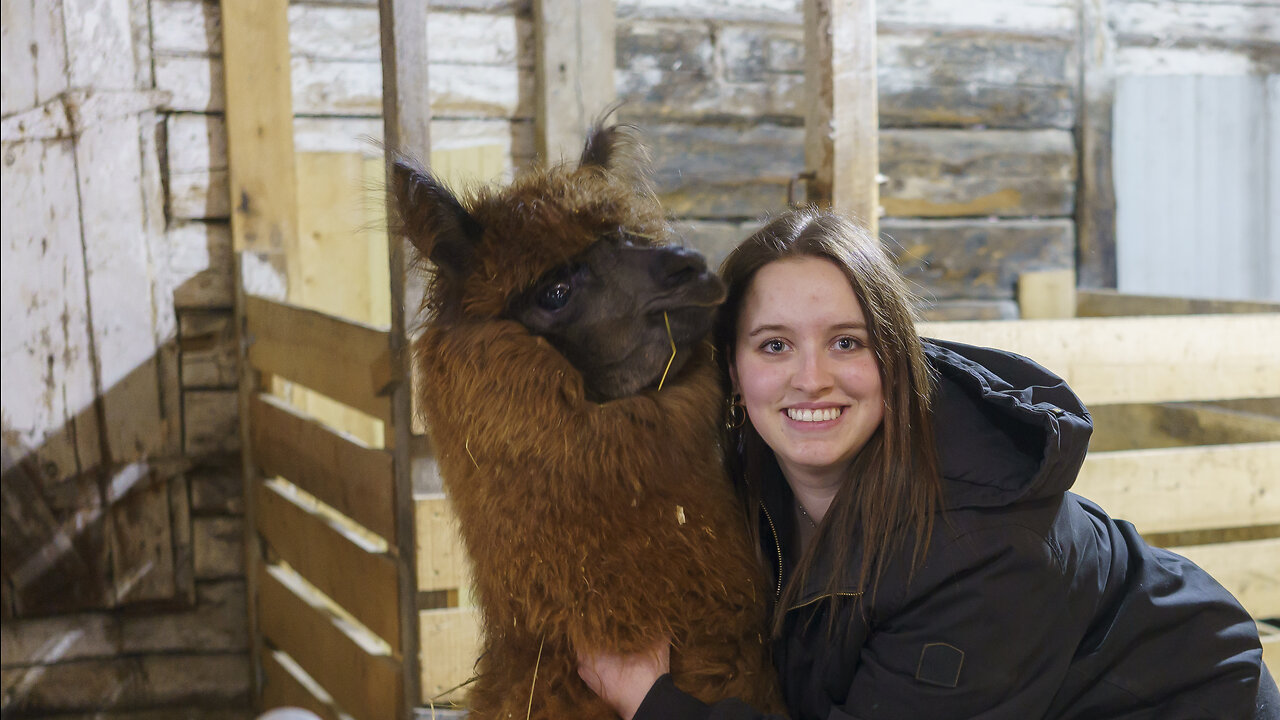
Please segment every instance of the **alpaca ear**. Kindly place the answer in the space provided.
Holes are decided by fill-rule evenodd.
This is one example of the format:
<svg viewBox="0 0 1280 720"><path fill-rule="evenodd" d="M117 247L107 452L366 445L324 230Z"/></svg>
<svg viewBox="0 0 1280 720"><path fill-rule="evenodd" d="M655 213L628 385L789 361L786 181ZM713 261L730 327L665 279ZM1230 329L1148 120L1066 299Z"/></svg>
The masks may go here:
<svg viewBox="0 0 1280 720"><path fill-rule="evenodd" d="M621 177L626 178L639 185L646 185L645 177L649 166L649 159L645 150L636 136L637 129L629 125L617 125L605 126L600 122L593 126L588 135L584 149L579 161L579 168L599 167Z"/></svg>
<svg viewBox="0 0 1280 720"><path fill-rule="evenodd" d="M476 245L483 229L461 204L455 195L440 181L411 160L401 157L394 164L392 176L392 190L399 223L398 231L409 239L422 255L447 274L457 277L466 275L471 266Z"/></svg>

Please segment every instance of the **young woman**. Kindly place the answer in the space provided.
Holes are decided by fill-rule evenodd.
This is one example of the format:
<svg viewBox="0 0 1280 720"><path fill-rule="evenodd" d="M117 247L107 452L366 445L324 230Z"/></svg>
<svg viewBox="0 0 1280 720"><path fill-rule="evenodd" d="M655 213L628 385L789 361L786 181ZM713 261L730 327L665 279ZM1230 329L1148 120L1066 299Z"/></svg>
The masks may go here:
<svg viewBox="0 0 1280 720"><path fill-rule="evenodd" d="M1192 562L1146 545L1129 524L1112 520L1092 502L1068 492L1085 455L1091 424L1087 411L1061 379L1025 358L1006 352L918 338L904 281L875 239L858 226L832 213L808 209L782 215L742 243L721 268L730 289L716 337L731 386L731 464L767 567L777 582L773 651L791 718L1089 718L1280 718L1280 695L1262 663L1257 627L1232 596ZM708 707L678 690L666 674L670 655L664 638L648 654L581 656L579 675L626 718L748 718L756 712L735 700Z"/></svg>

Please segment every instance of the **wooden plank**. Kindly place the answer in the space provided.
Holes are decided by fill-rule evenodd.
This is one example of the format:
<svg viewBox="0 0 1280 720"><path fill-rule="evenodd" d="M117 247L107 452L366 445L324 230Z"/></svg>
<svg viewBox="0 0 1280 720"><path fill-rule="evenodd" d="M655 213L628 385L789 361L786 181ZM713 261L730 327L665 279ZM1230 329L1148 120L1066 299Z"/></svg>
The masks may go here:
<svg viewBox="0 0 1280 720"><path fill-rule="evenodd" d="M1071 130L1076 119L1078 75L1074 38L1002 34L994 31L939 33L925 29L881 27L877 37L876 78L880 127L971 127L1035 129L1051 127ZM708 114L754 124L761 118L804 118L804 27L789 24L747 25L692 23L682 20L632 20L619 23L617 77L622 117L646 125L655 120L699 122Z"/></svg>
<svg viewBox="0 0 1280 720"><path fill-rule="evenodd" d="M248 698L248 662L243 653L223 654L202 654L183 653L126 657L3 670L0 674L0 686L4 692L6 716L40 716L60 712L97 712L129 708L199 704L228 705L245 703Z"/></svg>
<svg viewBox="0 0 1280 720"><path fill-rule="evenodd" d="M889 216L930 217L981 216L1067 216L1074 205L1075 149L1070 132L1059 130L962 130L916 129L880 131L880 169L889 179L881 191L881 202ZM764 123L746 127L658 123L646 127L655 168L654 180L667 212L679 217L719 217L754 218L764 211L783 208L788 180L803 170L803 130ZM753 153L742 153L742 147L752 147Z"/></svg>
<svg viewBox="0 0 1280 720"><path fill-rule="evenodd" d="M1081 290L1077 295L1076 316L1083 317L1178 315L1280 312L1280 303L1256 301L1206 299L1150 295L1127 294L1111 290Z"/></svg>
<svg viewBox="0 0 1280 720"><path fill-rule="evenodd" d="M397 650L399 646L398 584L396 562L385 554L385 543L374 545L354 531L307 504L288 484L276 479L259 483L257 494L257 530L279 557L322 592Z"/></svg>
<svg viewBox="0 0 1280 720"><path fill-rule="evenodd" d="M1075 273L1073 269L1022 272L1018 280L1018 300L1021 317L1025 319L1037 319L1070 318L1075 316L1076 299L1075 294Z"/></svg>
<svg viewBox="0 0 1280 720"><path fill-rule="evenodd" d="M4 22L0 32L3 36L3 64L6 82L0 88L0 112L5 118L46 103L69 86L63 14L37 2L6 2L4 6Z"/></svg>
<svg viewBox="0 0 1280 720"><path fill-rule="evenodd" d="M1079 73L1076 38L1032 36L999 32L935 32L926 30L896 31L881 26L878 38L878 71L879 119L881 127L971 127L1036 129L1043 128L1072 129L1077 118Z"/></svg>
<svg viewBox="0 0 1280 720"><path fill-rule="evenodd" d="M615 99L614 76L616 34L613 4L575 0L533 0L535 59L537 154L549 164L574 160L580 155L588 128Z"/></svg>
<svg viewBox="0 0 1280 720"><path fill-rule="evenodd" d="M1013 300L941 300L917 302L916 309L921 320L932 322L981 321L998 320L1015 320L1018 316L1018 307Z"/></svg>
<svg viewBox="0 0 1280 720"><path fill-rule="evenodd" d="M415 497L415 517L418 555L417 574L419 591L455 590L468 587L470 583L469 559L462 545L454 515L447 499L442 493Z"/></svg>
<svg viewBox="0 0 1280 720"><path fill-rule="evenodd" d="M250 295L246 300L247 330L253 339L247 357L256 369L293 381L385 422L389 420L390 410L386 394L391 390L392 379L386 330L337 318L315 311Z"/></svg>
<svg viewBox="0 0 1280 720"><path fill-rule="evenodd" d="M508 8L453 8L432 2L426 44L431 61L487 65L515 65L532 68L532 23L526 15ZM376 63L380 61L379 20L376 0L358 2L345 1L295 4L289 7L289 42L292 54L299 57ZM222 53L219 7L205 0L161 0L152 10L154 49L157 54L172 56L217 56Z"/></svg>
<svg viewBox="0 0 1280 720"><path fill-rule="evenodd" d="M26 382L6 382L3 395L5 475L3 540L0 544L6 584L16 613L67 611L107 602L101 492L91 471L103 461L91 322L85 279L87 273L76 193L66 189L75 187L75 152L71 140L16 142L3 143L5 163L0 192L0 213L4 216L5 260L0 266L4 334L0 370L5 378L26 378ZM59 496L74 503L69 508L57 500ZM5 24L6 42L14 29Z"/></svg>
<svg viewBox="0 0 1280 720"><path fill-rule="evenodd" d="M1183 43L1188 45L1217 44L1246 44L1265 45L1280 42L1280 10L1268 0L1243 2L1180 2L1176 0L1126 0L1107 4L1107 20L1123 44L1164 44Z"/></svg>
<svg viewBox="0 0 1280 720"><path fill-rule="evenodd" d="M532 69L452 63L432 63L432 73L439 79L430 90L431 104L438 116L460 119L486 118L532 121L535 110L533 96L535 85ZM300 58L292 80L295 99L294 110L300 114L361 117L378 114L380 105L380 69L377 63L311 60ZM213 113L225 110L224 67L216 58L158 56L156 60L157 86L171 96L166 109L177 112Z"/></svg>
<svg viewBox="0 0 1280 720"><path fill-rule="evenodd" d="M1204 569L1236 597L1248 612L1256 618L1280 618L1280 536L1261 540L1193 546L1174 547L1170 550L1191 560Z"/></svg>
<svg viewBox="0 0 1280 720"><path fill-rule="evenodd" d="M1108 0L1080 0L1081 51L1080 56L1081 92L1079 130L1079 197L1074 208L1079 240L1077 270L1079 287L1112 288L1117 287L1116 230L1116 203L1112 156L1112 124L1115 89L1115 54L1116 42L1107 17Z"/></svg>
<svg viewBox="0 0 1280 720"><path fill-rule="evenodd" d="M267 395L259 395L253 399L250 418L254 440L254 456L264 475L284 477L377 535L389 540L394 539L393 475L392 458L387 452L366 447L313 422L290 408L282 401Z"/></svg>
<svg viewBox="0 0 1280 720"><path fill-rule="evenodd" d="M474 676L476 662L480 652L480 616L474 607L422 611L419 613L420 643L422 657L421 704L459 702L465 699L466 687L459 687Z"/></svg>
<svg viewBox="0 0 1280 720"><path fill-rule="evenodd" d="M1163 532L1280 524L1280 493L1274 492L1275 468L1280 467L1280 441L1243 444L1092 453L1088 456L1072 490L1096 502L1112 516L1132 522L1143 534Z"/></svg>
<svg viewBox="0 0 1280 720"><path fill-rule="evenodd" d="M402 680L398 662L387 656L371 654L330 615L319 601L298 595L300 588L287 571L276 565L262 569L259 579L258 611L263 634L275 647L287 653L334 698L336 704L361 720L391 720L400 716Z"/></svg>
<svg viewBox="0 0 1280 720"><path fill-rule="evenodd" d="M245 522L241 517L198 517L192 520L192 541L195 576L200 580L244 577L245 571L244 542Z"/></svg>
<svg viewBox="0 0 1280 720"><path fill-rule="evenodd" d="M1280 356L1280 314L1244 314L1228 316L1076 319L1023 321L1012 323L923 323L917 327L922 335L1013 351L1028 356L1061 376L1089 404L1210 400L1280 395L1280 377L1275 360Z"/></svg>
<svg viewBox="0 0 1280 720"><path fill-rule="evenodd" d="M181 354L181 381L184 388L232 389L238 384L239 368L239 348L236 338L233 313L226 310L210 311L185 311L178 315L178 343Z"/></svg>
<svg viewBox="0 0 1280 720"><path fill-rule="evenodd" d="M151 245L160 245L150 234L164 232L150 223L147 209L157 215L163 204L159 186L143 182L148 175L159 175L159 168L145 166L141 144L142 128L137 114L110 119L83 117L77 118L76 161L81 220L83 225L88 297L93 313L94 353L101 391L108 451L114 461L126 463L149 456L174 456L179 454L180 418L166 411L165 398L177 398L178 384L177 370L161 363L163 345L176 334L176 318L167 298L157 298L153 286L157 281ZM113 112L109 106L99 110Z"/></svg>
<svg viewBox="0 0 1280 720"><path fill-rule="evenodd" d="M250 3L222 2L221 12L226 106L227 140L233 239L235 250L290 252L296 247L296 180L292 134L292 103L288 33L287 0L272 0Z"/></svg>
<svg viewBox="0 0 1280 720"><path fill-rule="evenodd" d="M1013 130L886 130L880 134L881 171L889 178L881 192L881 201L888 216L933 217L973 216L1069 216L1075 207L1075 145L1070 132L1058 130L1017 131Z"/></svg>
<svg viewBox="0 0 1280 720"><path fill-rule="evenodd" d="M808 202L827 205L858 218L875 236L880 216L878 134L878 98L876 82L876 4L874 0L805 0L805 166L814 176L807 184Z"/></svg>
<svg viewBox="0 0 1280 720"><path fill-rule="evenodd" d="M1144 404L1090 405L1094 426L1089 449L1094 453L1121 450L1280 441L1280 418L1233 410L1210 404L1188 403L1184 404Z"/></svg>
<svg viewBox="0 0 1280 720"><path fill-rule="evenodd" d="M175 600L178 595L174 550L174 519L171 514L169 478L161 476L158 470L140 461L118 469L111 479L109 492L110 516L111 563L115 604L120 605L161 600ZM184 504L182 512L188 512L188 506Z"/></svg>
<svg viewBox="0 0 1280 720"><path fill-rule="evenodd" d="M209 122L173 121L171 142L181 144L169 145L169 214L182 220L229 218L225 149L210 141L204 134L220 132L223 125L220 117L180 114L170 118L209 118ZM499 119L441 119L432 122L435 152L430 153L433 170L441 153L480 148L499 149L498 169L479 178L485 181L499 179L512 164L524 164L534 156L533 132L531 123ZM330 152L359 153L373 158L376 150L367 139L380 142L383 124L377 118L299 117L294 122L296 149L300 152ZM214 258L209 257L210 251L197 255L205 247L192 244L192 250L181 258L192 263L205 262L196 269L203 270ZM190 226L212 225L209 232L227 232L223 223L189 223L183 227L188 234L195 232ZM369 221L368 228L382 228L380 223ZM362 189L361 196L370 195ZM368 244L362 237L359 243Z"/></svg>
<svg viewBox="0 0 1280 720"><path fill-rule="evenodd" d="M298 707L314 713L324 720L341 720L348 717L334 707L332 699L295 661L282 651L266 651L261 660L264 675L262 696L260 707L263 711L278 707Z"/></svg>
<svg viewBox="0 0 1280 720"><path fill-rule="evenodd" d="M1042 220L1024 219L918 219L884 218L880 227L886 249L894 256L899 268L920 295L931 301L962 299L967 300L1013 300L1019 277L1025 273L1044 270L1070 270L1075 248L1074 223L1065 219Z"/></svg>
<svg viewBox="0 0 1280 720"><path fill-rule="evenodd" d="M239 432L241 422L236 392L227 390L201 390L186 390L182 395L183 409L184 451L189 457L236 451L241 447Z"/></svg>

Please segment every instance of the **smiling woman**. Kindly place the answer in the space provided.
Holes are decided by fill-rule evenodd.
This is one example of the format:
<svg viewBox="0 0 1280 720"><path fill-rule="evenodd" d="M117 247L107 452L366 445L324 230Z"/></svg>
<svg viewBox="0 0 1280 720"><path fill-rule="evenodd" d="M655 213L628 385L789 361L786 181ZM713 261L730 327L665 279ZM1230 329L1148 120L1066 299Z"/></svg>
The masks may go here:
<svg viewBox="0 0 1280 720"><path fill-rule="evenodd" d="M839 267L824 258L803 257L774 262L759 270L742 307L730 373L756 431L771 448L793 487L798 505L818 522L824 517L852 461L882 423L884 404L877 360L871 346L861 305Z"/></svg>
<svg viewBox="0 0 1280 720"><path fill-rule="evenodd" d="M1008 352L919 338L903 281L877 240L863 228L829 211L805 210L782 214L737 247L721 268L729 292L717 323L719 358L732 395L728 460L772 584L773 652L790 718L1278 718L1280 694L1262 662L1257 628L1239 603L1203 570L1181 556L1145 544L1131 524L1113 520L1097 505L1071 492L1092 431L1090 416L1066 383L1029 359ZM641 654L582 657L580 673L624 718L758 718L760 713L732 700L708 707L684 694L665 675L665 642Z"/></svg>

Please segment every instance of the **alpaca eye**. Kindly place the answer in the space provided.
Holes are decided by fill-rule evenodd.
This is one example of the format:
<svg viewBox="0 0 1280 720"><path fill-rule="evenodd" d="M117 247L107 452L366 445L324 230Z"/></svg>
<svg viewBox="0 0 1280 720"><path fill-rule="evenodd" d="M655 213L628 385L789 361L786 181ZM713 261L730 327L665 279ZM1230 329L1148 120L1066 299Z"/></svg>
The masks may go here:
<svg viewBox="0 0 1280 720"><path fill-rule="evenodd" d="M571 294L571 287L569 283L565 281L561 281L552 284L543 289L538 296L538 304L543 308L547 310L554 311L564 308L568 301Z"/></svg>

